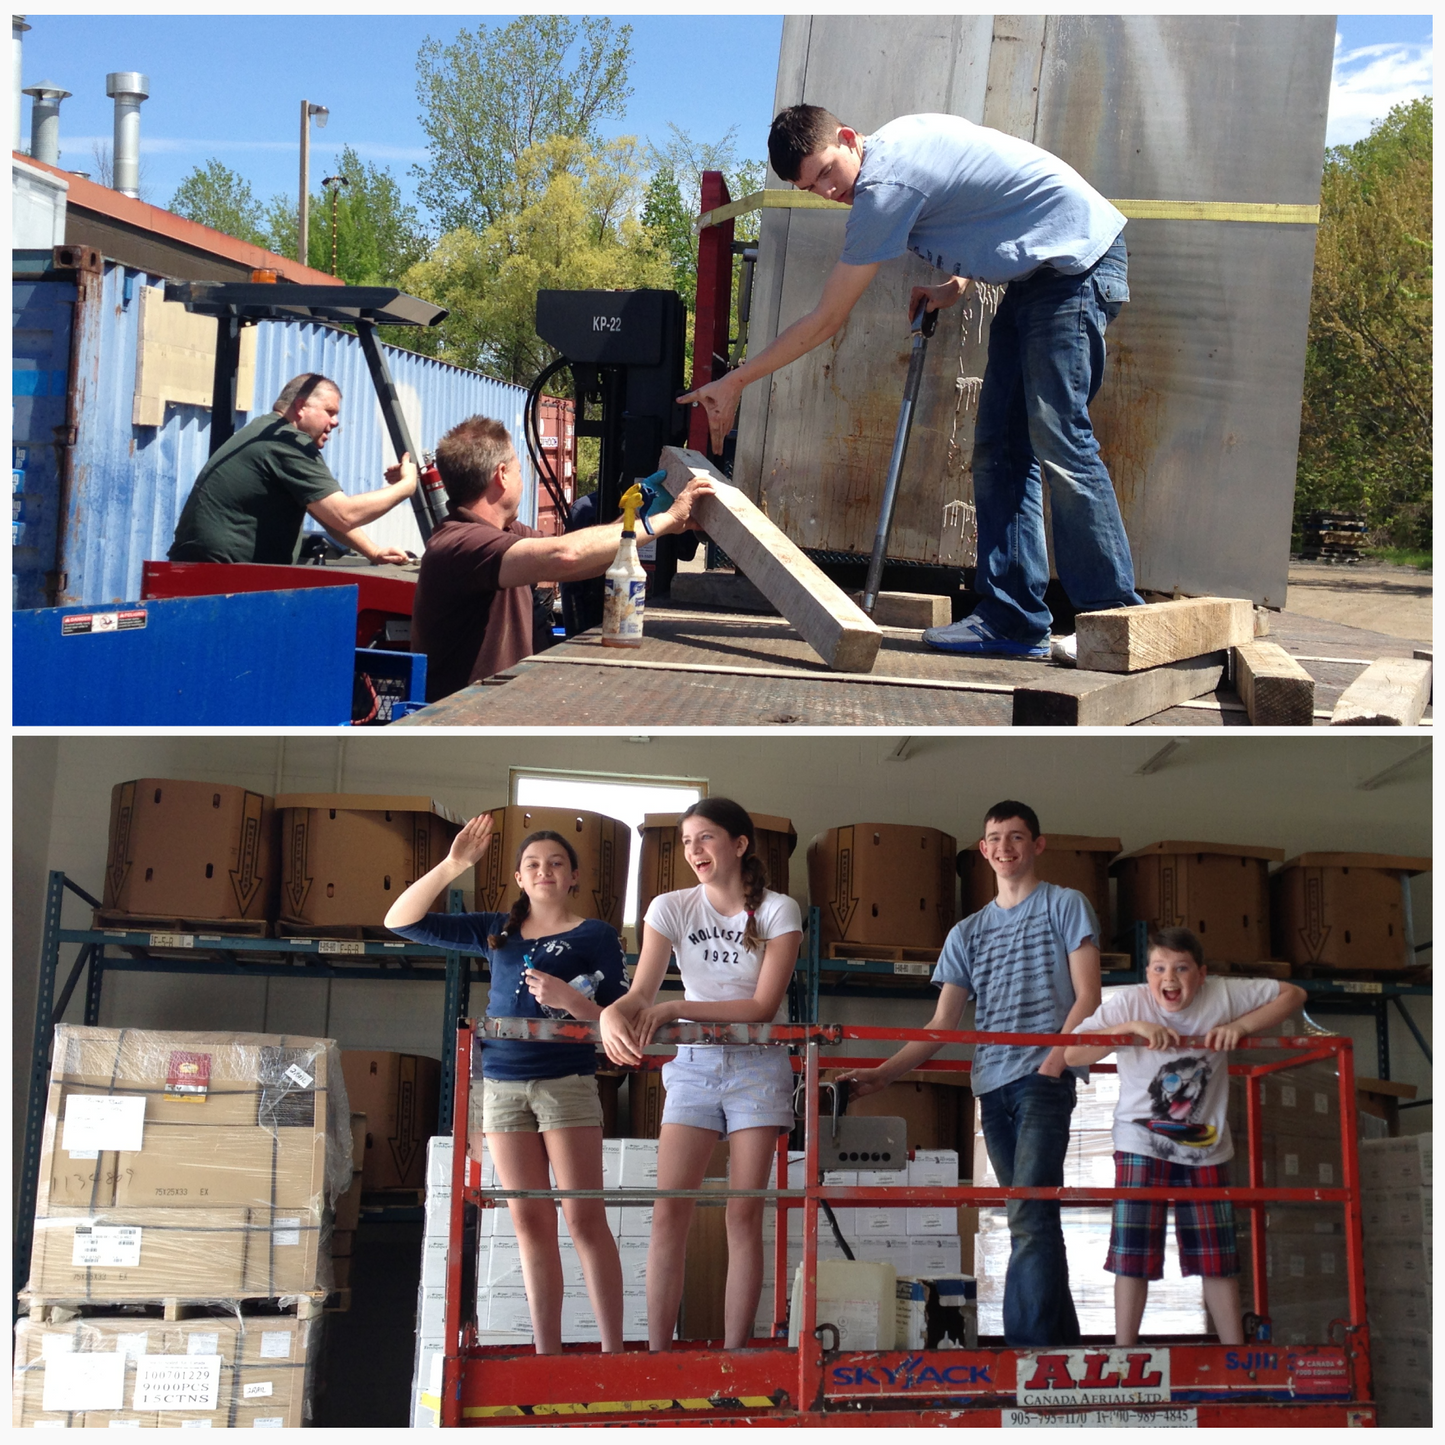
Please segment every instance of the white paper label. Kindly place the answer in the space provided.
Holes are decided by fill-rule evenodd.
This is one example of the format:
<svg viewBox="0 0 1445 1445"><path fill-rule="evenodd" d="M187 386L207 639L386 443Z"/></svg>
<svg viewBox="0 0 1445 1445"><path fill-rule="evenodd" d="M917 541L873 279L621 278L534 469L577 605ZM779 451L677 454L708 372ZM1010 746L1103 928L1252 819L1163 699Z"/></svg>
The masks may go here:
<svg viewBox="0 0 1445 1445"><path fill-rule="evenodd" d="M1009 1407L1001 1410L1001 1425L1006 1428L1035 1427L1117 1428L1146 1427L1169 1428L1197 1428L1197 1410L1193 1408L1176 1408L1154 1411L1132 1410L1098 1410L1048 1414Z"/></svg>
<svg viewBox="0 0 1445 1445"><path fill-rule="evenodd" d="M73 1161L89 1161L98 1160L100 1151L98 1150L87 1149L81 1150L67 1151L69 1158Z"/></svg>
<svg viewBox="0 0 1445 1445"><path fill-rule="evenodd" d="M107 1422L107 1428L133 1428L138 1429L142 1428L142 1423L138 1420L112 1420Z"/></svg>
<svg viewBox="0 0 1445 1445"><path fill-rule="evenodd" d="M188 1356L219 1354L219 1332L192 1332L188 1338L186 1352Z"/></svg>
<svg viewBox="0 0 1445 1445"><path fill-rule="evenodd" d="M1316 1113L1328 1115L1329 1109L1329 1095L1321 1092L1315 1092L1313 1096L1314 1100L1314 1108Z"/></svg>
<svg viewBox="0 0 1445 1445"><path fill-rule="evenodd" d="M1284 1173L1288 1176L1297 1176L1299 1173L1299 1155L1291 1154L1284 1155Z"/></svg>
<svg viewBox="0 0 1445 1445"><path fill-rule="evenodd" d="M1319 1183L1326 1185L1333 1185L1334 1181L1333 1176L1333 1167L1331 1163L1325 1162L1319 1163Z"/></svg>
<svg viewBox="0 0 1445 1445"><path fill-rule="evenodd" d="M1281 1097L1280 1101L1282 1106L1290 1108L1296 1107L1296 1090L1294 1086L1290 1085L1281 1085L1280 1093Z"/></svg>
<svg viewBox="0 0 1445 1445"><path fill-rule="evenodd" d="M113 1352L73 1353L55 1355L46 1362L43 1389L43 1409L48 1412L68 1412L94 1410L118 1410L124 1407L126 1358Z"/></svg>
<svg viewBox="0 0 1445 1445"><path fill-rule="evenodd" d="M309 1074L298 1065L293 1064L284 1071L283 1077L292 1082L299 1088L309 1088L314 1082L313 1076Z"/></svg>
<svg viewBox="0 0 1445 1445"><path fill-rule="evenodd" d="M283 1417L264 1417L255 1419L252 1423L254 1428L284 1428L284 1421Z"/></svg>
<svg viewBox="0 0 1445 1445"><path fill-rule="evenodd" d="M72 1253L72 1264L76 1266L134 1268L139 1266L142 1240L142 1228L135 1226L76 1225Z"/></svg>
<svg viewBox="0 0 1445 1445"><path fill-rule="evenodd" d="M75 1342L73 1336L68 1335L48 1335L42 1336L42 1359L49 1360L52 1356L69 1354L73 1352Z"/></svg>
<svg viewBox="0 0 1445 1445"><path fill-rule="evenodd" d="M317 948L318 954L347 955L364 955L366 946L364 941L356 940L335 940L323 939L318 942Z"/></svg>
<svg viewBox="0 0 1445 1445"><path fill-rule="evenodd" d="M254 1398L269 1397L274 1394L272 1381L261 1381L243 1384L243 1398Z"/></svg>
<svg viewBox="0 0 1445 1445"><path fill-rule="evenodd" d="M150 947L155 948L164 948L189 949L195 947L195 936L186 934L166 933L151 933L149 939Z"/></svg>
<svg viewBox="0 0 1445 1445"><path fill-rule="evenodd" d="M193 1420L185 1420L180 1422L179 1428L212 1428L212 1422L208 1419L195 1419Z"/></svg>
<svg viewBox="0 0 1445 1445"><path fill-rule="evenodd" d="M262 1331L260 1339L260 1359L291 1359L291 1351L292 1333L285 1331Z"/></svg>
<svg viewBox="0 0 1445 1445"><path fill-rule="evenodd" d="M272 1224L273 1244L277 1247L300 1245L300 1217L294 1218L276 1218Z"/></svg>
<svg viewBox="0 0 1445 1445"><path fill-rule="evenodd" d="M132 1406L135 1411L158 1410L215 1410L217 1403L222 1363L220 1354L206 1355L150 1355L136 1363L137 1374Z"/></svg>
<svg viewBox="0 0 1445 1445"><path fill-rule="evenodd" d="M144 1096L132 1097L92 1095L73 1095L67 1098L62 1147L72 1156L89 1151L138 1151L142 1149L145 1102Z"/></svg>
<svg viewBox="0 0 1445 1445"><path fill-rule="evenodd" d="M115 1348L117 1352L132 1358L138 1358L147 1354L148 1350L148 1333L144 1331L135 1333L121 1334L116 1337Z"/></svg>

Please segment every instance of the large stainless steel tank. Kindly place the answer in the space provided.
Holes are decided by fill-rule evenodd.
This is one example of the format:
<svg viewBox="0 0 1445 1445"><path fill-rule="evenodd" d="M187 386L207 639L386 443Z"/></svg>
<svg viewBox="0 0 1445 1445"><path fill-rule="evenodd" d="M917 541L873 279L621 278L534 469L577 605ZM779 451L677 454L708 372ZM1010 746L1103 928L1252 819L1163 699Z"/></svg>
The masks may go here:
<svg viewBox="0 0 1445 1445"><path fill-rule="evenodd" d="M784 20L776 102L822 104L865 132L908 112L946 111L1030 140L1064 159L1110 199L1318 205L1335 28L1331 16L1159 17L803 16ZM1157 591L1241 595L1275 607L1284 603L1315 228L1302 222L1132 218L1126 228L1132 300L1108 334L1108 374L1092 412L1130 536L1140 587ZM867 554L898 412L909 344L905 307L910 286L939 276L915 257L887 263L837 339L749 390L741 406L736 479L805 547ZM986 356L989 308L974 299L970 310L946 312L930 352L890 546L890 558L960 565L974 562L970 475L973 403ZM768 209L763 216L751 346L754 352L814 304L843 243L843 213Z"/></svg>

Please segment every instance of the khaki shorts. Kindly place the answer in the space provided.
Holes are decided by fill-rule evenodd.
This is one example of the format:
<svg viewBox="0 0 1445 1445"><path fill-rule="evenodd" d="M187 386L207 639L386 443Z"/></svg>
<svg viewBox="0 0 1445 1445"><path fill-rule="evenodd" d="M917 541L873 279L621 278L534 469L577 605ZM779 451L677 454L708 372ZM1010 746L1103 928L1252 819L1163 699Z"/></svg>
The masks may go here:
<svg viewBox="0 0 1445 1445"><path fill-rule="evenodd" d="M527 1080L482 1079L480 1128L485 1132L545 1132L558 1129L602 1126L603 1116L595 1077L591 1075L572 1075L560 1078ZM471 1127L477 1128L474 1091Z"/></svg>

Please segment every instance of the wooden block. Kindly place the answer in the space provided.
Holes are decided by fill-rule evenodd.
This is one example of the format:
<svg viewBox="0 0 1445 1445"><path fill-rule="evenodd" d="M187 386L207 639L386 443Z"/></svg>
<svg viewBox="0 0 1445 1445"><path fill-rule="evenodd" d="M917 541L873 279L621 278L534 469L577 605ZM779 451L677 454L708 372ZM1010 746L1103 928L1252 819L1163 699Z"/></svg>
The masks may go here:
<svg viewBox="0 0 1445 1445"><path fill-rule="evenodd" d="M1270 634L1270 613L1267 608L1256 606L1254 610L1254 636L1259 639Z"/></svg>
<svg viewBox="0 0 1445 1445"><path fill-rule="evenodd" d="M1208 598L1180 599L1142 606L1083 613L1076 618L1077 666L1082 670L1116 673L1139 671L1197 657L1254 640L1253 605L1248 599Z"/></svg>
<svg viewBox="0 0 1445 1445"><path fill-rule="evenodd" d="M666 471L665 487L675 496L696 476L710 477L718 490L714 497L704 499L694 513L701 526L834 671L870 672L883 637L878 628L751 500L710 465L703 454L682 448L664 447L660 464Z"/></svg>
<svg viewBox="0 0 1445 1445"><path fill-rule="evenodd" d="M1236 687L1252 723L1257 726L1313 726L1315 680L1278 644L1256 641L1236 646Z"/></svg>
<svg viewBox="0 0 1445 1445"><path fill-rule="evenodd" d="M1041 683L1018 686L1013 694L1013 726L1124 726L1216 689L1224 677L1225 654L1217 652L1145 671L1124 676L1059 668L1043 669Z"/></svg>
<svg viewBox="0 0 1445 1445"><path fill-rule="evenodd" d="M877 626L916 629L948 625L952 618L951 600L943 595L891 592L880 592L876 598L872 619ZM850 593L852 600L861 606L862 592Z"/></svg>
<svg viewBox="0 0 1445 1445"><path fill-rule="evenodd" d="M776 614L776 610L748 578L737 572L706 571L677 573L672 582L669 595L672 604L679 607L715 608L722 611L733 612Z"/></svg>
<svg viewBox="0 0 1445 1445"><path fill-rule="evenodd" d="M1432 665L1428 660L1389 657L1376 660L1343 692L1336 704L1330 720L1330 726L1414 726L1419 722L1431 693Z"/></svg>

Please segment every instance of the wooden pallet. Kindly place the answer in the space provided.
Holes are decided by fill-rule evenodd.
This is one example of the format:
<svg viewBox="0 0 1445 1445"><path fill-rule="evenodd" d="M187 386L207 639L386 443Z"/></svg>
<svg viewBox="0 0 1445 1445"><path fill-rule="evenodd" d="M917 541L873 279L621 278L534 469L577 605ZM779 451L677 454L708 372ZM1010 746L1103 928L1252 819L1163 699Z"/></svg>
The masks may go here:
<svg viewBox="0 0 1445 1445"><path fill-rule="evenodd" d="M227 1297L222 1301L213 1296L195 1298L171 1296L148 1301L79 1299L35 1296L23 1290L17 1298L31 1320L41 1323L60 1323L96 1315L110 1315L122 1308L130 1315L151 1317L168 1323L222 1314L234 1315L238 1306L244 1305L248 1315L292 1315L305 1321L321 1315L327 1297L324 1291L278 1297L240 1295Z"/></svg>
<svg viewBox="0 0 1445 1445"><path fill-rule="evenodd" d="M343 1289L336 1290L327 1296L324 1308L326 1313L342 1313L350 1311L352 1303L352 1289L348 1287Z"/></svg>
<svg viewBox="0 0 1445 1445"><path fill-rule="evenodd" d="M1292 975L1292 966L1288 961L1267 960L1246 963L1209 961L1208 966L1209 970L1217 974L1248 977L1265 977L1277 979L1289 979Z"/></svg>
<svg viewBox="0 0 1445 1445"><path fill-rule="evenodd" d="M398 935L381 925L303 925L279 919L274 926L277 938L298 939L323 939L332 940L398 942Z"/></svg>
<svg viewBox="0 0 1445 1445"><path fill-rule="evenodd" d="M1102 972L1131 971L1134 967L1134 959L1132 953L1106 952L1100 952L1101 968Z"/></svg>
<svg viewBox="0 0 1445 1445"><path fill-rule="evenodd" d="M868 943L854 943L836 940L828 945L827 958L833 961L879 961L903 963L937 964L941 948L925 948Z"/></svg>
<svg viewBox="0 0 1445 1445"><path fill-rule="evenodd" d="M108 909L98 909L93 912L94 929L190 934L202 934L257 938L269 937L269 920L209 919L153 914L134 914Z"/></svg>

